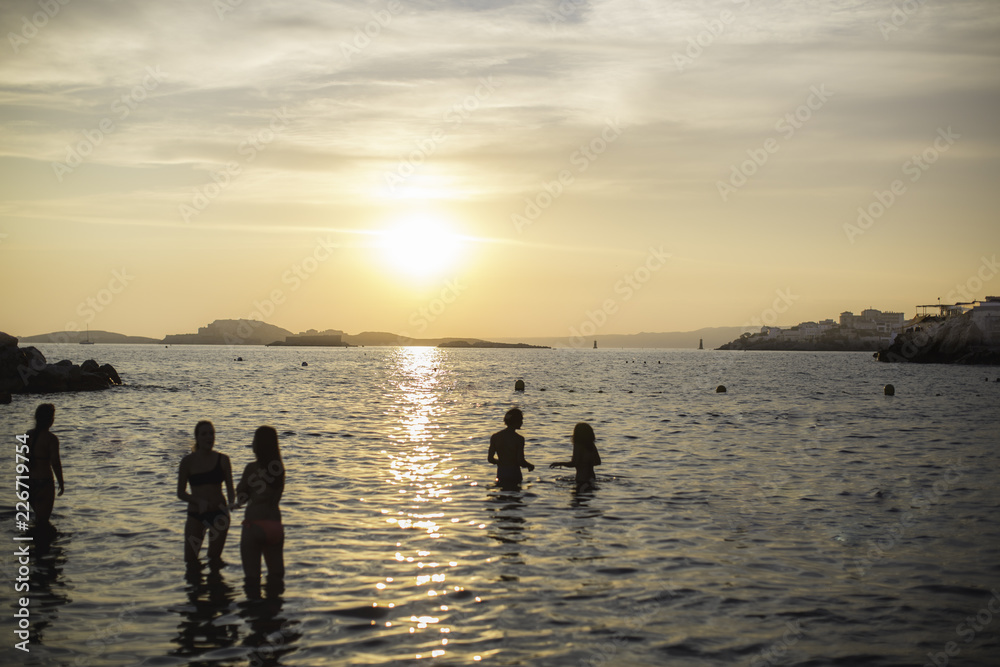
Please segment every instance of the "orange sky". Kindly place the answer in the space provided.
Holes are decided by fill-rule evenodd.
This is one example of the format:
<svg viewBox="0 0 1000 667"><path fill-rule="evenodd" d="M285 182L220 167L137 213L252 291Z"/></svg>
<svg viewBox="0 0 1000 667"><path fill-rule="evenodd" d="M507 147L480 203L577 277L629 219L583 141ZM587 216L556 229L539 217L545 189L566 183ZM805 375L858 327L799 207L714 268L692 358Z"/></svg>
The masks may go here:
<svg viewBox="0 0 1000 667"><path fill-rule="evenodd" d="M872 307L914 314L915 304L1000 294L997 211L1000 4L988 1L940 3L586 2L363 2L229 3L68 3L42 22L36 2L5 2L0 9L0 185L0 260L7 288L0 307L0 329L21 336L84 327L152 337L194 331L211 320L261 315L286 329L384 330L418 336L561 336L589 321L599 335L744 325L775 307L782 326Z"/></svg>

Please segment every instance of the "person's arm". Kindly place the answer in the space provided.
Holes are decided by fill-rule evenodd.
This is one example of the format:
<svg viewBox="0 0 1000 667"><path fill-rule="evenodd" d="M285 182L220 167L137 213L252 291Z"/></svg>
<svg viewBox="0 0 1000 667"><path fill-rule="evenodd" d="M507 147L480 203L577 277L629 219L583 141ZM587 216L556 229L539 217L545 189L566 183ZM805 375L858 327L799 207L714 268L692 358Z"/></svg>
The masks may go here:
<svg viewBox="0 0 1000 667"><path fill-rule="evenodd" d="M235 500L230 502L230 509L234 510L239 508L246 504L249 499L249 479L253 463L248 463L243 472L241 479L236 488L236 495Z"/></svg>
<svg viewBox="0 0 1000 667"><path fill-rule="evenodd" d="M577 463L578 453L578 447L574 442L572 456L570 461L560 462L555 462L549 465L553 468L558 467L576 467Z"/></svg>
<svg viewBox="0 0 1000 667"><path fill-rule="evenodd" d="M529 462L525 459L524 451L525 441L522 436L518 436L519 440L518 444L519 456L520 460L519 465L521 467L526 467L528 470L530 472L534 470L534 466Z"/></svg>
<svg viewBox="0 0 1000 667"><path fill-rule="evenodd" d="M231 507L236 499L233 482L232 468L230 460L228 456L220 454L222 457L222 465L225 476L225 480L228 502Z"/></svg>
<svg viewBox="0 0 1000 667"><path fill-rule="evenodd" d="M52 446L51 463L52 467L59 486L58 495L61 496L64 492L64 482L59 449L59 439L54 435L52 435L51 448Z"/></svg>
<svg viewBox="0 0 1000 667"><path fill-rule="evenodd" d="M188 481L189 472L188 471L188 460L185 456L179 464L177 491L177 497L182 501L190 503L192 500L192 496L188 494L186 489Z"/></svg>
<svg viewBox="0 0 1000 667"><path fill-rule="evenodd" d="M497 450L496 442L497 436L495 433L490 440L490 444L488 452L488 463L496 465L497 463L495 457Z"/></svg>

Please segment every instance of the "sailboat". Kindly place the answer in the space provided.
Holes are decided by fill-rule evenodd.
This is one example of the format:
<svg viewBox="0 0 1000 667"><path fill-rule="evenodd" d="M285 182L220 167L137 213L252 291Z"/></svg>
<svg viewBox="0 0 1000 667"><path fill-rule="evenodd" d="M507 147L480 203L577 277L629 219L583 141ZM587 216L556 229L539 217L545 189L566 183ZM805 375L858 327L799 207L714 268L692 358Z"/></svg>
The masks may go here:
<svg viewBox="0 0 1000 667"><path fill-rule="evenodd" d="M699 345L698 349L701 350L703 350L704 349L703 344L703 339L699 339Z"/></svg>
<svg viewBox="0 0 1000 667"><path fill-rule="evenodd" d="M82 341L79 342L79 344L84 345L92 345L95 343L89 339L89 327L88 325L87 330L86 339Z"/></svg>
<svg viewBox="0 0 1000 667"><path fill-rule="evenodd" d="M594 342L593 349L597 349L598 348L596 339Z"/></svg>

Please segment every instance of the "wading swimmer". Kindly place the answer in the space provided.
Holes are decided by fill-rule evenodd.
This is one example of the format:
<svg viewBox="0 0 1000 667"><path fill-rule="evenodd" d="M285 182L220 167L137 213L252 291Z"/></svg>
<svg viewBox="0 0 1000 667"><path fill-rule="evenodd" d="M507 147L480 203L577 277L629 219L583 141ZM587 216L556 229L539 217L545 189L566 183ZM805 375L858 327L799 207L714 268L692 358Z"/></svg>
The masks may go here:
<svg viewBox="0 0 1000 667"><path fill-rule="evenodd" d="M589 424L581 422L575 426L572 436L572 443L573 447L571 460L566 462L555 462L550 464L550 468L561 467L576 467L576 491L590 491L595 488L596 476L594 467L601 464L600 456L596 446L596 437L593 429Z"/></svg>
<svg viewBox="0 0 1000 667"><path fill-rule="evenodd" d="M54 481L58 481L58 497L64 494L64 482L59 449L59 439L49 431L54 422L54 413L55 409L53 404L40 404L35 410L35 427L27 432L29 449L29 502L35 513L35 526L39 528L50 526L50 518L53 511L56 494Z"/></svg>
<svg viewBox="0 0 1000 667"><path fill-rule="evenodd" d="M525 467L530 472L534 470L534 466L525 460L524 450L525 444L525 439L515 431L523 425L523 412L517 408L511 408L504 417L505 429L496 433L491 437L488 455L488 462L497 465L496 481L499 486L506 489L517 487L522 481L522 476L520 468Z"/></svg>
<svg viewBox="0 0 1000 667"><path fill-rule="evenodd" d="M276 430L269 426L261 426L255 432L252 447L256 460L247 464L237 488L237 504L234 509L246 504L247 508L242 526L240 549L245 581L245 588L248 598L255 599L260 597L261 562L263 558L268 570L267 586L269 594L281 594L284 574L283 553L284 533L279 506L285 483L285 470L281 459Z"/></svg>
<svg viewBox="0 0 1000 667"><path fill-rule="evenodd" d="M215 568L223 566L221 557L230 525L229 507L235 499L231 465L229 457L213 450L215 439L215 430L211 421L199 421L195 429L195 443L191 453L183 457L179 467L177 490L177 498L188 503L185 530L184 559L189 568L197 567L199 554L206 532L209 536L207 553L209 565ZM222 495L222 483L225 482L228 501ZM190 494L186 491L190 484Z"/></svg>

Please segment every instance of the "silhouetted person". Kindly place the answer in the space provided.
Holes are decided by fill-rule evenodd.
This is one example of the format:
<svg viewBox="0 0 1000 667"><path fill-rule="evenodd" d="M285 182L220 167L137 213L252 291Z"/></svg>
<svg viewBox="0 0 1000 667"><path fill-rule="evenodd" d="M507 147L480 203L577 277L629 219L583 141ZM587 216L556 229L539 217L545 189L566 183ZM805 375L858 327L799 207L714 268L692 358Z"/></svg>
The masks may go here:
<svg viewBox="0 0 1000 667"><path fill-rule="evenodd" d="M499 486L505 488L514 487L521 483L522 479L520 468L526 467L530 473L535 467L525 460L524 450L525 439L515 431L523 425L523 412L517 408L511 408L504 417L505 429L496 433L491 437L488 455L488 462L497 465L497 473L496 480Z"/></svg>
<svg viewBox="0 0 1000 667"><path fill-rule="evenodd" d="M58 495L62 496L64 492L64 482L59 449L59 439L49 431L54 422L55 405L46 403L38 406L35 412L35 427L27 432L29 449L29 502L35 513L35 525L40 528L49 526L56 494L54 481L58 481Z"/></svg>
<svg viewBox="0 0 1000 667"><path fill-rule="evenodd" d="M281 458L276 430L269 426L261 426L255 432L252 447L256 460L246 465L237 489L237 504L234 508L247 504L240 545L241 556L245 579L245 589L249 598L260 598L261 557L268 567L268 590L279 594L283 586L284 569L283 558L284 533L279 505L285 482L285 471Z"/></svg>
<svg viewBox="0 0 1000 667"><path fill-rule="evenodd" d="M213 452L216 431L211 421L200 421L195 427L195 443L191 453L183 457L179 467L177 493L179 499L188 503L185 531L184 559L188 567L198 566L198 557L206 532L208 536L207 556L211 567L222 567L221 557L230 525L229 507L235 500L230 459L220 452ZM223 481L226 485L228 503L222 492ZM187 492L188 483L191 491Z"/></svg>
<svg viewBox="0 0 1000 667"><path fill-rule="evenodd" d="M600 456L596 446L596 437L592 427L588 424L581 422L575 426L572 436L573 451L571 460L566 462L555 462L550 464L550 468L561 467L576 467L576 491L589 491L595 489L596 475L593 467L601 464Z"/></svg>

